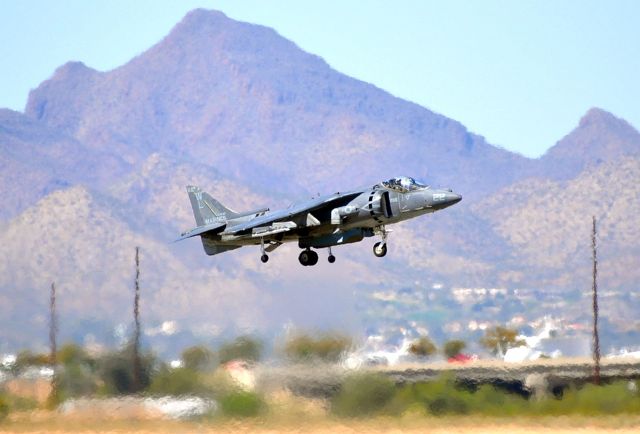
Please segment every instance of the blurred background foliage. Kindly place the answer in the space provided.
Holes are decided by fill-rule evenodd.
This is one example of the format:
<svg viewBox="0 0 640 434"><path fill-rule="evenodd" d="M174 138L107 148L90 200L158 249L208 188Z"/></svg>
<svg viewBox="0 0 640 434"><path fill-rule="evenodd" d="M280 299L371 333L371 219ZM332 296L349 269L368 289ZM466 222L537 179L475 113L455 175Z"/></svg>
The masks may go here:
<svg viewBox="0 0 640 434"><path fill-rule="evenodd" d="M346 352L352 348L353 341L347 336L337 333L327 333L316 335L300 333L288 338L284 347L284 352L287 357L294 361L314 361L337 362Z"/></svg>
<svg viewBox="0 0 640 434"><path fill-rule="evenodd" d="M218 402L216 415L235 418L264 416L273 408L273 390L267 390L258 382L254 385L241 384L233 376L233 371L251 372L263 357L264 345L259 339L251 336L241 336L221 343L215 348L199 345L188 347L181 354L179 363L165 363L149 351L142 352L142 390L136 392L133 386L133 350L131 345L98 353L91 353L77 345L69 343L61 346L56 355L55 383L58 391L46 404L12 394L0 387L0 421L13 411L28 411L41 407L53 407L70 398L134 395L145 396L198 396ZM471 384L458 381L453 375L444 375L437 379L413 384L396 384L390 376L363 368L338 380L338 386L321 398L323 411L338 417L398 416L409 413L428 416L475 415L496 417L529 416L640 414L640 395L635 381L609 381L600 386L588 383L570 385L555 395L551 390L533 395L522 387L518 389L498 384ZM306 363L320 361L337 366L354 346L350 337L334 333L312 334L298 333L287 338L281 348L282 362ZM13 366L2 368L6 378L17 378L30 370L51 368L51 356L24 351L19 353ZM497 352L520 344L515 331L506 328L496 327L486 331L482 344L490 351ZM408 353L419 358L432 357L439 353L432 339L422 337L412 342ZM464 351L467 344L459 339L444 342L441 351L446 357L455 357ZM305 400L292 390L287 390L293 400ZM286 384L277 386L286 389Z"/></svg>

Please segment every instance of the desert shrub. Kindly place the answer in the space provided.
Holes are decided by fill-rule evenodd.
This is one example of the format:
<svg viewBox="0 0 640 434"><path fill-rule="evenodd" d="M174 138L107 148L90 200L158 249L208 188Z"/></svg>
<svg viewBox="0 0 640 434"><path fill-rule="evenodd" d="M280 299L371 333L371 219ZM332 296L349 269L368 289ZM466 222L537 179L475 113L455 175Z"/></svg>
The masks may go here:
<svg viewBox="0 0 640 434"><path fill-rule="evenodd" d="M186 368L169 369L163 368L153 375L151 384L148 390L149 393L157 395L171 395L175 396L184 395L210 395L211 391L204 385L198 373L192 369Z"/></svg>
<svg viewBox="0 0 640 434"><path fill-rule="evenodd" d="M213 369L215 362L215 354L209 348L202 346L193 346L184 350L181 355L181 359L184 367L193 371L199 371L201 372Z"/></svg>
<svg viewBox="0 0 640 434"><path fill-rule="evenodd" d="M8 416L9 412L9 404L7 399L4 395L0 394L0 422L1 422Z"/></svg>
<svg viewBox="0 0 640 434"><path fill-rule="evenodd" d="M529 404L529 400L521 395L501 389L489 384L485 384L478 387L474 392L470 393L468 402L469 406L469 412L490 416L510 416L520 414L526 411Z"/></svg>
<svg viewBox="0 0 640 434"><path fill-rule="evenodd" d="M432 340L427 337L422 337L412 342L409 348L409 353L419 357L428 357L436 353L437 349L435 345Z"/></svg>
<svg viewBox="0 0 640 434"><path fill-rule="evenodd" d="M92 366L75 360L69 362L58 368L55 381L56 381L60 399L63 400L72 397L86 396L94 394L98 387L98 378L97 374Z"/></svg>
<svg viewBox="0 0 640 434"><path fill-rule="evenodd" d="M451 358L456 356L460 354L466 347L466 343L461 340L451 340L446 342L443 348L443 351L446 357Z"/></svg>
<svg viewBox="0 0 640 434"><path fill-rule="evenodd" d="M220 369L212 372L202 373L199 376L201 383L212 395L217 397L224 396L230 393L238 391L238 385L231 377L228 372Z"/></svg>
<svg viewBox="0 0 640 434"><path fill-rule="evenodd" d="M336 362L351 346L351 341L348 337L337 334L326 334L316 337L304 334L300 334L289 339L285 345L285 353L290 359L298 361L319 360L330 362Z"/></svg>
<svg viewBox="0 0 640 434"><path fill-rule="evenodd" d="M223 364L233 360L257 361L261 358L263 347L261 342L257 339L250 336L242 336L237 338L233 341L222 344L218 351L219 361Z"/></svg>
<svg viewBox="0 0 640 434"><path fill-rule="evenodd" d="M263 413L267 408L264 399L259 395L253 392L236 390L225 394L219 400L220 408L223 415L231 417L254 417Z"/></svg>
<svg viewBox="0 0 640 434"><path fill-rule="evenodd" d="M94 363L94 361L83 348L78 345L71 343L66 343L58 350L57 355L57 360L59 364L66 365L84 365L92 367Z"/></svg>
<svg viewBox="0 0 640 434"><path fill-rule="evenodd" d="M346 379L342 386L340 392L331 400L331 411L338 416L347 417L360 417L372 415L383 410L387 404L391 401L396 391L396 387L390 379L380 374L357 374Z"/></svg>
<svg viewBox="0 0 640 434"><path fill-rule="evenodd" d="M12 368L13 373L17 374L23 371L29 367L39 367L46 366L50 364L50 359L49 355L41 353L34 353L28 350L24 350L17 353L16 360Z"/></svg>
<svg viewBox="0 0 640 434"><path fill-rule="evenodd" d="M637 392L628 387L628 382L622 381L603 386L588 384L580 388L571 388L566 391L561 399L550 397L538 400L529 399L485 383L474 390L459 385L452 376L445 375L437 380L429 382L409 385L400 388L393 401L392 406L397 409L405 409L417 406L421 407L427 412L434 415L478 414L488 416L545 415L567 415L571 414L596 415L631 413L640 413L640 397Z"/></svg>
<svg viewBox="0 0 640 434"><path fill-rule="evenodd" d="M0 392L0 395L8 407L10 411L29 411L38 408L39 403L36 399L28 397L17 396L13 394L4 394L3 396Z"/></svg>
<svg viewBox="0 0 640 434"><path fill-rule="evenodd" d="M596 415L632 413L640 413L640 398L636 392L629 389L627 381L618 381L611 384L600 386L587 384L580 388L570 388L564 392L561 399L549 398L530 403L530 412L537 414L562 415L571 414Z"/></svg>
<svg viewBox="0 0 640 434"><path fill-rule="evenodd" d="M120 350L105 354L96 361L97 365L97 372L102 384L101 393L107 395L111 395L135 393L148 388L151 382L151 376L157 363L155 357L150 353L141 354L141 373L140 384L141 390L137 389L134 383L134 374L133 353L131 345Z"/></svg>
<svg viewBox="0 0 640 434"><path fill-rule="evenodd" d="M422 408L425 412L437 416L468 414L472 413L495 416L517 414L526 410L527 400L519 395L513 394L488 384L471 388L467 385L457 382L453 375L444 375L436 380L428 382L409 385L402 387L394 400L394 407L402 409L413 407Z"/></svg>
<svg viewBox="0 0 640 434"><path fill-rule="evenodd" d="M437 380L424 383L415 384L405 387L400 395L403 397L407 406L413 403L418 403L429 413L435 415L460 414L465 414L469 412L470 408L469 399L470 393L466 391L458 389L452 376L443 376Z"/></svg>

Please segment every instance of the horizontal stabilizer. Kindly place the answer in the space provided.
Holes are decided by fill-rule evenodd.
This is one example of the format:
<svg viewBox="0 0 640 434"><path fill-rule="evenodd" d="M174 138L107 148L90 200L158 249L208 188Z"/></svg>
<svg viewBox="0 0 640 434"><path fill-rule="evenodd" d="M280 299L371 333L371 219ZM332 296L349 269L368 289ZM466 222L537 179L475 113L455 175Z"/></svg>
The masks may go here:
<svg viewBox="0 0 640 434"><path fill-rule="evenodd" d="M219 254L228 251L237 249L243 246L235 245L217 244L212 240L208 238L202 238L203 246L206 254L210 256Z"/></svg>
<svg viewBox="0 0 640 434"><path fill-rule="evenodd" d="M223 231L226 226L226 223L216 223L198 227L182 234L179 238L174 241L175 242L179 241L196 236L205 234L209 233L210 234L216 234Z"/></svg>

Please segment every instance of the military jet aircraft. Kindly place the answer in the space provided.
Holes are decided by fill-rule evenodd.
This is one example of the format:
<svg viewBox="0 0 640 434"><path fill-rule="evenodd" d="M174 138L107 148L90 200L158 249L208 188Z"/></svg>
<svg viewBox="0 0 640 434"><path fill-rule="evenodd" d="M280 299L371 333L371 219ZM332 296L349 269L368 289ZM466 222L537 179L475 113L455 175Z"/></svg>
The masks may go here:
<svg viewBox="0 0 640 434"><path fill-rule="evenodd" d="M249 245L259 245L261 250L261 260L264 264L270 259L267 254L286 242L297 241L302 251L299 256L299 262L305 266L317 265L318 255L313 249L328 248L328 261L333 264L336 258L330 249L334 246L358 242L367 237L380 236L381 240L373 246L374 256L383 257L387 252L387 225L443 209L461 201L461 196L450 189L433 189L408 177L396 177L368 187L346 192L339 192L292 205L288 208L275 211L263 209L240 213L230 210L197 186L188 186L187 190L197 224L196 228L182 234L177 241L200 235L206 255L214 255Z"/></svg>

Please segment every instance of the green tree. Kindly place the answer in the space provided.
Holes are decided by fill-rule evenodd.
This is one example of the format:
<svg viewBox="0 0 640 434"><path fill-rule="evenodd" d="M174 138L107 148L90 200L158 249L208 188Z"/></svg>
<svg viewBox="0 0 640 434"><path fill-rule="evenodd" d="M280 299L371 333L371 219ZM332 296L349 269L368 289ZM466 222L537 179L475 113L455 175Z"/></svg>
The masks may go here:
<svg viewBox="0 0 640 434"><path fill-rule="evenodd" d="M18 353L13 368L14 373L18 373L29 367L40 367L45 366L50 364L50 358L48 354L38 353L34 353L28 350L23 350Z"/></svg>
<svg viewBox="0 0 640 434"><path fill-rule="evenodd" d="M481 345L491 351L494 355L505 352L510 348L523 345L525 344L524 340L516 338L518 334L517 330L499 326L486 329L484 337L480 341Z"/></svg>
<svg viewBox="0 0 640 434"><path fill-rule="evenodd" d="M421 337L412 343L409 348L409 353L419 357L427 357L431 356L437 352L437 348L431 339L427 337Z"/></svg>
<svg viewBox="0 0 640 434"><path fill-rule="evenodd" d="M208 348L204 346L193 346L184 350L181 355L181 359L185 368L200 372L212 369L214 367L215 359L215 354Z"/></svg>
<svg viewBox="0 0 640 434"><path fill-rule="evenodd" d="M80 346L76 344L72 343L66 343L58 350L57 355L57 360L59 364L65 365L69 365L82 364L91 365L93 364L93 360L84 349Z"/></svg>
<svg viewBox="0 0 640 434"><path fill-rule="evenodd" d="M257 361L261 358L263 347L262 343L256 338L249 336L240 336L233 341L222 344L218 351L219 362L223 364L233 360Z"/></svg>
<svg viewBox="0 0 640 434"><path fill-rule="evenodd" d="M133 349L133 345L128 345L122 349L104 355L97 360L99 378L103 384L103 392L107 394L128 394L138 392L134 379ZM150 384L152 373L157 364L156 358L150 353L141 354L140 361L141 366L140 381L140 385L144 391Z"/></svg>
<svg viewBox="0 0 640 434"><path fill-rule="evenodd" d="M462 353L462 352L466 347L466 343L461 340L449 340L444 344L443 351L447 358L451 358L456 356Z"/></svg>
<svg viewBox="0 0 640 434"><path fill-rule="evenodd" d="M286 342L284 351L289 358L300 361L317 359L325 361L334 362L338 361L343 354L351 347L351 339L345 336L337 334L326 334L316 337L304 334L300 334L291 338Z"/></svg>

